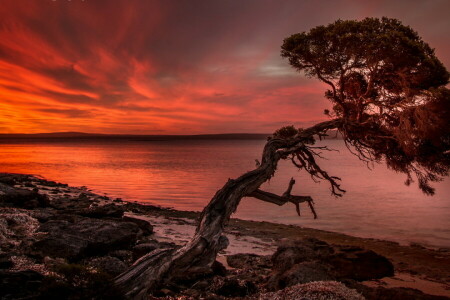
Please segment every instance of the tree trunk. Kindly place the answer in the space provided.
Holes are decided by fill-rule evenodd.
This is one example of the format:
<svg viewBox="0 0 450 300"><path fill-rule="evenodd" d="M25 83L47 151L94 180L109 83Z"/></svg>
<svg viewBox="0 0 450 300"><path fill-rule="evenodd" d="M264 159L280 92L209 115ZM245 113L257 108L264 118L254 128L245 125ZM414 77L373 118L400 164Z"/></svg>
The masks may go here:
<svg viewBox="0 0 450 300"><path fill-rule="evenodd" d="M144 299L150 291L157 287L165 284L177 277L209 272L218 252L228 246L228 240L222 233L232 213L236 211L241 199L246 196L253 196L264 201L274 202L267 199L271 194L266 192L263 199L257 196L259 187L274 175L279 160L294 152L306 139L310 139L313 135L323 133L330 129L338 127L340 120L334 120L321 123L302 131L293 138L287 139L272 138L266 143L263 153L261 164L255 169L244 174L235 180L231 179L217 192L202 212L194 237L183 247L177 250L169 249L156 250L149 253L138 260L126 271L116 278L116 285L125 292L126 296L133 299ZM282 196L276 196L275 201L281 201L279 205L288 201L298 203L306 200L297 196L290 196L290 192L293 182L288 189L289 193Z"/></svg>

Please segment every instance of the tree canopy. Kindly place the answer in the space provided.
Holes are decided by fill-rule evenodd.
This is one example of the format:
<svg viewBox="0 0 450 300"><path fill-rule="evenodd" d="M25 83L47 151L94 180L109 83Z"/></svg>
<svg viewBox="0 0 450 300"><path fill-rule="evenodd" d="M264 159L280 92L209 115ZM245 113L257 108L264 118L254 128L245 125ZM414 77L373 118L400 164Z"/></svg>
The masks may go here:
<svg viewBox="0 0 450 300"><path fill-rule="evenodd" d="M440 179L448 173L450 166L450 91L445 87L449 80L449 74L444 66L435 55L434 51L414 30L395 19L383 18L367 18L360 21L345 21L339 20L326 26L318 26L309 31L295 34L285 39L282 48L281 55L289 60L291 66L309 76L320 80L330 86L324 95L332 102L333 108L324 112L332 118L340 118L343 123L338 129L342 134L346 143L364 161L379 161L384 160L391 169L407 174L406 185L413 181L413 174L417 176L419 187L427 194L433 194L434 190L429 183Z"/></svg>

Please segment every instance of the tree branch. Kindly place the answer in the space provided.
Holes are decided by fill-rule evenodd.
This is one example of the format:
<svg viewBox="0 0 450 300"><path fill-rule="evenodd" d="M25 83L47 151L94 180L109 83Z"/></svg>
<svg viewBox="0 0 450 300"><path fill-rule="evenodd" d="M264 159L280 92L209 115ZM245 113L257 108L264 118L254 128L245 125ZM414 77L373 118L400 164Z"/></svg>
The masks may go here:
<svg viewBox="0 0 450 300"><path fill-rule="evenodd" d="M289 185L285 193L281 196L265 191L258 189L247 195L248 197L252 197L263 201L281 206L289 202L293 203L296 207L297 214L300 216L300 208L299 203L307 202L314 216L314 219L317 219L317 215L314 209L313 203L313 199L309 196L303 196L291 195L292 188L295 183L295 179L291 178Z"/></svg>

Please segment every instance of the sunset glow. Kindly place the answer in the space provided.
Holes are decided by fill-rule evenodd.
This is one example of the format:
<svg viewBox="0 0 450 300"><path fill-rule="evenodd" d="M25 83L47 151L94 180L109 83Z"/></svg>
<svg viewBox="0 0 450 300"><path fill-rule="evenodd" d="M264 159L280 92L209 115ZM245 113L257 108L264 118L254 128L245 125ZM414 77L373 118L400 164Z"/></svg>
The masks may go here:
<svg viewBox="0 0 450 300"><path fill-rule="evenodd" d="M210 1L151 1L43 0L39 1L2 0L0 11L0 133L29 133L67 131L102 133L171 134L223 133L234 132L271 132L283 125L305 126L327 118L322 111L330 106L323 96L325 88L316 80L308 79L292 70L279 54L282 40L291 34L340 19L387 16L400 19L405 24L412 26L434 49L446 68L450 67L449 21L448 17L449 1L418 2L402 1L380 5L357 1L335 1L321 5L308 1Z"/></svg>

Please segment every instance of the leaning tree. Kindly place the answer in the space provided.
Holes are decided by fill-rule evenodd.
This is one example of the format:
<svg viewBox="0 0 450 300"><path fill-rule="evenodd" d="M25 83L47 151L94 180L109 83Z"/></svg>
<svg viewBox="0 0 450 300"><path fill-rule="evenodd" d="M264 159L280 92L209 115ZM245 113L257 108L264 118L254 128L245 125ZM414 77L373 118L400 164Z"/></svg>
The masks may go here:
<svg viewBox="0 0 450 300"><path fill-rule="evenodd" d="M329 25L316 27L307 32L295 34L285 39L282 47L281 56L288 59L291 66L309 77L317 78L329 87L324 96L332 102L332 110L324 110L329 120L301 130L291 126L279 129L269 138L264 148L261 161L256 168L235 179L230 179L213 197L202 213L194 236L190 242L180 249L159 249L149 253L137 261L125 272L116 278L116 285L126 292L127 297L138 299L144 298L151 290L178 278L209 272L218 252L228 246L228 240L223 234L224 227L243 197L251 197L278 205L292 202L298 207L299 203L306 202L312 207L312 197L291 195L294 179L288 185L287 191L281 196L259 189L261 185L274 176L279 160L289 160L296 168L306 171L312 178L329 182L331 193L339 197L345 192L341 186L339 178L331 175L317 163L318 147L314 145L316 139L326 136L329 130L338 130L350 151L366 162L385 162L389 168L406 174L406 185L416 180L424 194L433 195L434 189L429 185L447 175L450 167L450 91L445 87L449 79L449 74L428 44L424 42L414 30L395 19L383 18L367 18L361 21L337 21Z"/></svg>

